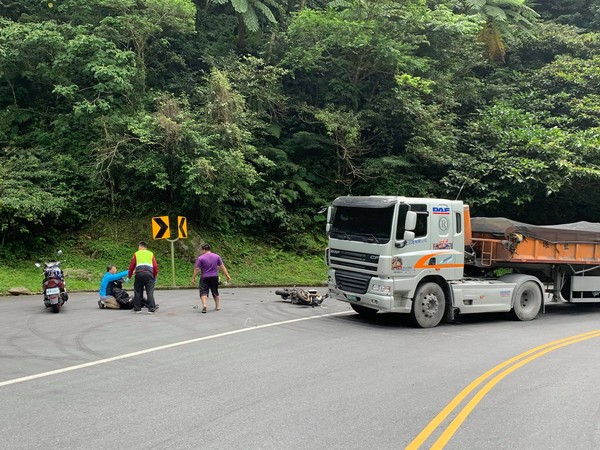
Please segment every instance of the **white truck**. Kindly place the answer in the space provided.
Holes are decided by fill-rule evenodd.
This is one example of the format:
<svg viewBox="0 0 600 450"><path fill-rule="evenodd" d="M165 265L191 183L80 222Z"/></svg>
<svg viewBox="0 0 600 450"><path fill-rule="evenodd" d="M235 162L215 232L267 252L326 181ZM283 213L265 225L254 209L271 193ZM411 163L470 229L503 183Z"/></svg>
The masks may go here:
<svg viewBox="0 0 600 450"><path fill-rule="evenodd" d="M328 296L349 303L358 314L369 315L380 312L409 313L418 327L435 327L443 320L452 320L455 314L510 311L517 320L533 320L548 302L585 302L600 301L600 224L584 222L549 226L534 226L502 218L470 218L469 208L460 201L394 196L343 196L334 200L327 212L327 232L330 239L325 258L328 266Z"/></svg>

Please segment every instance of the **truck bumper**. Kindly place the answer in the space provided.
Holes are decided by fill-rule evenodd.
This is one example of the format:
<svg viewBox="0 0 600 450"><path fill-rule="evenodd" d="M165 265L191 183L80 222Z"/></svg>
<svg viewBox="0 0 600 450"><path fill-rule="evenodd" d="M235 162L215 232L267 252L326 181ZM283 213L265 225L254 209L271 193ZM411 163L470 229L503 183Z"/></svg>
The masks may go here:
<svg viewBox="0 0 600 450"><path fill-rule="evenodd" d="M411 298L407 297L408 291L398 290L393 285L391 295L386 295L375 293L371 291L373 285L382 285L396 283L392 280L373 277L370 282L366 293L357 293L344 290L338 287L335 281L335 271L331 270L329 273L328 292L330 297L337 300L366 307L384 312L403 313L410 313L412 306Z"/></svg>

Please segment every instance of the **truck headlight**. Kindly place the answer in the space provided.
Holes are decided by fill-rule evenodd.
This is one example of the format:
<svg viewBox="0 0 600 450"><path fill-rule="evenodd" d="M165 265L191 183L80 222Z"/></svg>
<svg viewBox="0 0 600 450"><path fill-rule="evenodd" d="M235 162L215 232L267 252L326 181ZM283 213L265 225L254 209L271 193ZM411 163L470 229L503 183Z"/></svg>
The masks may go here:
<svg viewBox="0 0 600 450"><path fill-rule="evenodd" d="M392 291L392 287L388 285L384 285L374 284L371 287L371 292L377 293L385 295L391 295Z"/></svg>

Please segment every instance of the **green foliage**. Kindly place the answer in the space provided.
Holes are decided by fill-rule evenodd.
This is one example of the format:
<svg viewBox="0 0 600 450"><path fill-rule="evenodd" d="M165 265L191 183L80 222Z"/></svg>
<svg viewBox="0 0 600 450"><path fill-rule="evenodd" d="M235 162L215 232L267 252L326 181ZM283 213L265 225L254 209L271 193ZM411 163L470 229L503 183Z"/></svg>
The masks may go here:
<svg viewBox="0 0 600 450"><path fill-rule="evenodd" d="M575 27L588 29L596 31L600 30L600 5L597 0L546 0L543 2L537 2L535 8L545 20L551 20L562 24L566 24L573 28Z"/></svg>
<svg viewBox="0 0 600 450"><path fill-rule="evenodd" d="M176 286L192 288L191 281L193 267L200 244L204 242L212 243L213 250L221 255L232 277L232 287L249 286L267 286L322 285L326 280L327 274L322 251L324 243L306 235L297 237L297 247L285 249L278 245L268 244L259 240L230 235L204 231L200 234L195 230L202 230L201 226L192 222L189 226L189 238L175 242L175 281L172 275L170 244L164 241L149 241L149 247L154 252L159 266L158 289L173 287L173 280ZM47 260L55 256L54 248L63 249L63 267L69 290L97 291L108 264L115 264L119 270L127 270L142 229L149 229L150 223L123 221L118 225L110 222L99 221L92 227L83 229L76 239L68 242L57 242L55 246L38 248L38 253L18 262L0 258L0 295L6 295L11 287L25 287L34 292L40 293L42 276L39 269L33 266L36 260ZM166 294L159 291L156 295L159 299ZM132 283L124 287L131 291Z"/></svg>
<svg viewBox="0 0 600 450"><path fill-rule="evenodd" d="M532 203L538 199L553 196L566 189L573 189L582 181L596 183L600 180L600 167L594 151L593 158L585 157L568 133L557 128L546 128L537 121L534 115L517 110L505 104L497 104L483 111L477 119L470 124L464 140L471 143L443 181L452 193L462 193L463 198L476 207L481 206L484 211L502 206L505 212L510 212L517 217L521 216L520 207Z"/></svg>
<svg viewBox="0 0 600 450"><path fill-rule="evenodd" d="M57 220L68 210L69 194L68 190L54 171L51 164L41 162L35 155L14 155L4 159L4 163L0 167L0 230L3 244L8 239L17 237L21 234L30 232L28 225L45 223L49 224Z"/></svg>
<svg viewBox="0 0 600 450"><path fill-rule="evenodd" d="M487 57L492 61L503 62L506 53L504 39L512 37L512 28L526 29L532 26L533 21L539 17L538 13L528 6L526 0L463 0L468 13L476 15L480 17L484 23L479 34L479 39L484 45Z"/></svg>
<svg viewBox="0 0 600 450"><path fill-rule="evenodd" d="M462 197L490 215L529 215L542 221L554 211L555 221L598 220L598 138L600 126L598 1L530 2L519 0L390 0L281 3L275 0L222 0L202 3L189 0L62 0L53 2L0 2L0 257L16 262L41 246L54 247L64 236L104 217L115 221L109 236L120 237L119 220L163 214L186 215L210 231L235 236L250 235L288 250L306 251L325 242L311 242L310 235L322 236L323 207L340 193ZM85 254L112 248L107 239L97 249L86 247Z"/></svg>
<svg viewBox="0 0 600 450"><path fill-rule="evenodd" d="M259 0L216 0L215 3L220 4L230 4L235 13L239 14L246 28L251 32L257 32L260 28L260 21L259 16L266 18L268 22L273 24L277 23L274 13L280 6L275 0L265 0L264 2Z"/></svg>

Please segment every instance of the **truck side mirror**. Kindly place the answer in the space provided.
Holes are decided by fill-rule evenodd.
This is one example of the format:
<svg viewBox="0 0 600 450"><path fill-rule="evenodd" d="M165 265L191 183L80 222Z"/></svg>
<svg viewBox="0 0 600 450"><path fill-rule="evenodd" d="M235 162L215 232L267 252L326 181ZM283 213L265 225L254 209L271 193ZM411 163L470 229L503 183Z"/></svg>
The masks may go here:
<svg viewBox="0 0 600 450"><path fill-rule="evenodd" d="M326 234L329 235L330 233L331 227L331 223L328 222L326 225Z"/></svg>
<svg viewBox="0 0 600 450"><path fill-rule="evenodd" d="M414 231L416 227L417 223L417 216L416 212L412 211L408 211L406 214L405 224L404 229L408 231ZM414 239L414 234L413 232L413 238L411 239Z"/></svg>
<svg viewBox="0 0 600 450"><path fill-rule="evenodd" d="M332 208L330 205L327 209L327 223L330 224L332 220Z"/></svg>

